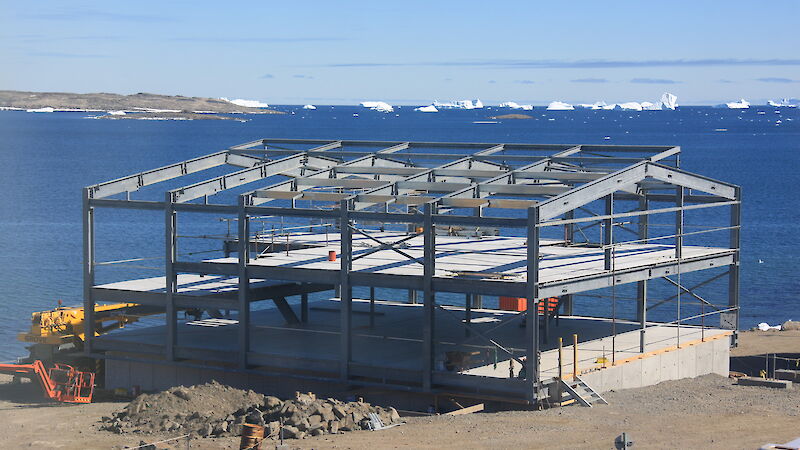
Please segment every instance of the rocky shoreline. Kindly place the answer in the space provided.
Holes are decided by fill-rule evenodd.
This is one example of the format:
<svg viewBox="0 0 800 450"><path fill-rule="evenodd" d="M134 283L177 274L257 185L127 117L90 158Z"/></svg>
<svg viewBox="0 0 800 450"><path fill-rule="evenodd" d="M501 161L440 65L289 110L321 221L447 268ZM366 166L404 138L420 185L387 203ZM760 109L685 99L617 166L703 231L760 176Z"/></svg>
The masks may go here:
<svg viewBox="0 0 800 450"><path fill-rule="evenodd" d="M113 111L145 113L192 113L200 115L211 113L244 114L284 114L283 112L262 108L241 106L222 99L199 97L172 96L146 93L140 93L129 95L125 95L106 93L89 93L85 94L48 92L35 92L0 90L0 109L23 110L35 110L31 112L74 111Z"/></svg>

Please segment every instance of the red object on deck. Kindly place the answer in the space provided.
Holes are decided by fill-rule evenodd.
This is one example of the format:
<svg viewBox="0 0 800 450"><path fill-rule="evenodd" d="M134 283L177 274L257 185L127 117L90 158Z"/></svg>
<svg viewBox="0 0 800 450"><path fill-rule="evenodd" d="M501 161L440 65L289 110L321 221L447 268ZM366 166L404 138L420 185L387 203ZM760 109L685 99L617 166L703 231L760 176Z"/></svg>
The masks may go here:
<svg viewBox="0 0 800 450"><path fill-rule="evenodd" d="M500 309L510 311L517 311L519 312L527 310L527 299L525 298L510 297L500 296ZM553 313L557 309L559 301L559 297L549 297L551 298L542 299L538 305L538 314L544 314L545 308L545 304L549 313Z"/></svg>
<svg viewBox="0 0 800 450"><path fill-rule="evenodd" d="M332 250L331 249L328 253L328 261L336 261L337 258L336 251Z"/></svg>
<svg viewBox="0 0 800 450"><path fill-rule="evenodd" d="M91 403L93 393L95 373L89 372L81 372L68 365L56 363L51 369L46 369L44 365L39 359L30 364L0 364L0 373L25 376L38 379L46 397L59 402L76 403Z"/></svg>

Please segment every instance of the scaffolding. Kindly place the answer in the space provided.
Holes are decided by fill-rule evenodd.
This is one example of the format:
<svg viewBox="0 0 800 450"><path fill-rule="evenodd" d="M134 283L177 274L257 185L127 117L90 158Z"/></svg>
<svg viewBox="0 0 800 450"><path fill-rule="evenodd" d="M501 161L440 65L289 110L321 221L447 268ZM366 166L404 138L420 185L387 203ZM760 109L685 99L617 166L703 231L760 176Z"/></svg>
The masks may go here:
<svg viewBox="0 0 800 450"><path fill-rule="evenodd" d="M680 169L679 146L556 145L279 139L268 138L234 146L219 152L88 187L83 191L85 350L91 357L133 359L144 352L167 363L224 366L230 371L268 373L349 384L372 385L422 392L471 392L493 398L518 399L538 404L551 377L542 374L542 344L548 340L553 316L573 316L576 295L587 294L611 299L611 359L614 363L619 322L617 307L620 286L635 284L636 321L626 320L623 327L639 332L639 352L646 352L648 333L667 328L681 346L682 328L696 329L705 340L708 316L719 316L722 329L738 330L741 188ZM164 275L156 279L137 279L102 285L96 283L95 233L95 211L104 208L161 211L164 215ZM163 340L156 344L96 336L92 328L95 302L132 302L164 308ZM270 354L254 343L254 333L282 326L253 323L252 303L270 299L292 332L337 337L333 358ZM236 345L226 350L193 347L180 342L179 309L236 310ZM199 213L228 216L222 257L194 261L182 260L178 250L178 214ZM416 364L405 368L354 361L354 339L400 340L416 349ZM381 332L376 305L390 315L392 302L376 301L376 289L406 290L418 328L398 338ZM337 303L338 330L309 327L309 296L331 291ZM230 165L238 170L169 190L156 200L132 198L152 185ZM452 369L474 347L494 357L490 372L508 361L508 377L477 375L475 366ZM691 211L707 215L722 210L725 224L686 229L685 216ZM699 288L724 277L728 280L726 303L718 304L697 293ZM524 307L499 314L483 297L524 298ZM675 321L650 322L647 311L663 304L675 304ZM649 299L649 282L664 279L676 292L665 299ZM368 304L369 334L353 325L354 305ZM695 271L725 270L688 287L681 276ZM455 344L440 322L450 318L466 337ZM503 344L490 333L511 333L509 323L519 324L519 335ZM462 295L464 305L438 304L437 294ZM715 245L685 245L685 239L703 239L724 234L724 244L709 238ZM280 226L259 230L254 224L263 219L280 220ZM354 299L353 288L369 288L368 300ZM499 324L481 329L475 317L481 316ZM211 201L233 192L236 203ZM299 296L299 316L286 297ZM702 309L683 316L687 303ZM651 217L671 217L667 224L653 222ZM545 306L556 298L555 310Z"/></svg>

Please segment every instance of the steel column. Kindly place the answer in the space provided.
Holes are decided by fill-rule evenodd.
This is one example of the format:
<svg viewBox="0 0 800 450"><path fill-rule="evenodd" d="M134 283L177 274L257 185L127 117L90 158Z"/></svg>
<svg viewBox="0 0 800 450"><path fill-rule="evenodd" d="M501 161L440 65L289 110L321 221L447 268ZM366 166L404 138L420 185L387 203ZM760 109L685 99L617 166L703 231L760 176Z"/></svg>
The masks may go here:
<svg viewBox="0 0 800 450"><path fill-rule="evenodd" d="M241 195L239 199L238 230L238 301L239 313L238 317L239 321L238 328L238 364L241 369L246 369L248 366L247 356L250 350L250 315L249 284L250 284L248 267L250 250L249 240L250 230L249 217L246 212L246 207L250 202L250 196Z"/></svg>
<svg viewBox="0 0 800 450"><path fill-rule="evenodd" d="M648 285L647 280L637 281L637 319L640 325L640 340L639 347L641 353L644 353L646 344L647 303L647 293ZM644 214L639 216L638 227L638 239L643 243L647 242L649 231L649 214ZM649 202L646 193L639 198L639 210L644 211L649 210Z"/></svg>
<svg viewBox="0 0 800 450"><path fill-rule="evenodd" d="M423 228L424 250L423 288L424 306L423 335L423 378L422 382L424 391L430 391L432 387L432 378L434 367L435 341L435 293L432 287L432 281L435 271L435 231L432 219L432 213L433 205L426 203L423 210L424 216Z"/></svg>
<svg viewBox="0 0 800 450"><path fill-rule="evenodd" d="M177 257L177 214L173 207L174 201L174 196L170 191L165 194L165 294L166 292L165 305L166 335L165 350L165 358L169 361L175 361L175 348L177 345L177 312L175 304L175 295L177 292L177 276L174 267Z"/></svg>
<svg viewBox="0 0 800 450"><path fill-rule="evenodd" d="M609 217L603 220L604 230L604 270L612 270L613 247L612 249L613 241L613 218ZM606 216L613 216L613 193L605 197L605 212Z"/></svg>
<svg viewBox="0 0 800 450"><path fill-rule="evenodd" d="M729 307L736 308L735 312L735 328L731 344L733 346L738 346L738 332L740 325L740 316L739 305L740 287L739 283L740 277L740 268L741 228L742 214L741 209L742 193L740 187L735 187L735 198L739 203L732 205L730 213L730 248L736 250L733 256L734 261L729 267L729 299L728 303Z"/></svg>
<svg viewBox="0 0 800 450"><path fill-rule="evenodd" d="M342 200L340 203L340 231L341 233L340 276L340 378L346 382L349 377L349 365L352 358L352 326L351 322L352 308L352 289L350 283L350 275L352 256L352 233L349 215L350 200Z"/></svg>
<svg viewBox="0 0 800 450"><path fill-rule="evenodd" d="M84 326L85 333L84 342L84 351L90 355L93 351L92 345L95 331L94 322L94 308L95 304L92 294L92 289L95 283L95 243L94 208L89 205L90 198L91 194L89 188L84 188L82 195L83 251L83 268Z"/></svg>
<svg viewBox="0 0 800 450"><path fill-rule="evenodd" d="M527 247L527 279L525 289L527 302L526 319L526 361L525 370L529 400L533 405L538 401L539 385L539 345L538 290L539 248L539 239L540 231L537 225L539 221L539 207L528 208Z"/></svg>

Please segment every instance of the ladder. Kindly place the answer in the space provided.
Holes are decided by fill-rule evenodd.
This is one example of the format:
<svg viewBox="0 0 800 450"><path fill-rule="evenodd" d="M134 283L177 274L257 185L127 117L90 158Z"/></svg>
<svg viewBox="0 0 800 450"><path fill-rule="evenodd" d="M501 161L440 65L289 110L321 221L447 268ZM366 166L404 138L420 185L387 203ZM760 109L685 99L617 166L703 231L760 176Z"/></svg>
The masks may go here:
<svg viewBox="0 0 800 450"><path fill-rule="evenodd" d="M586 383L578 377L576 377L571 381L560 380L561 385L568 396L565 400L573 399L578 403L586 407L591 407L596 403L608 405L608 402Z"/></svg>

